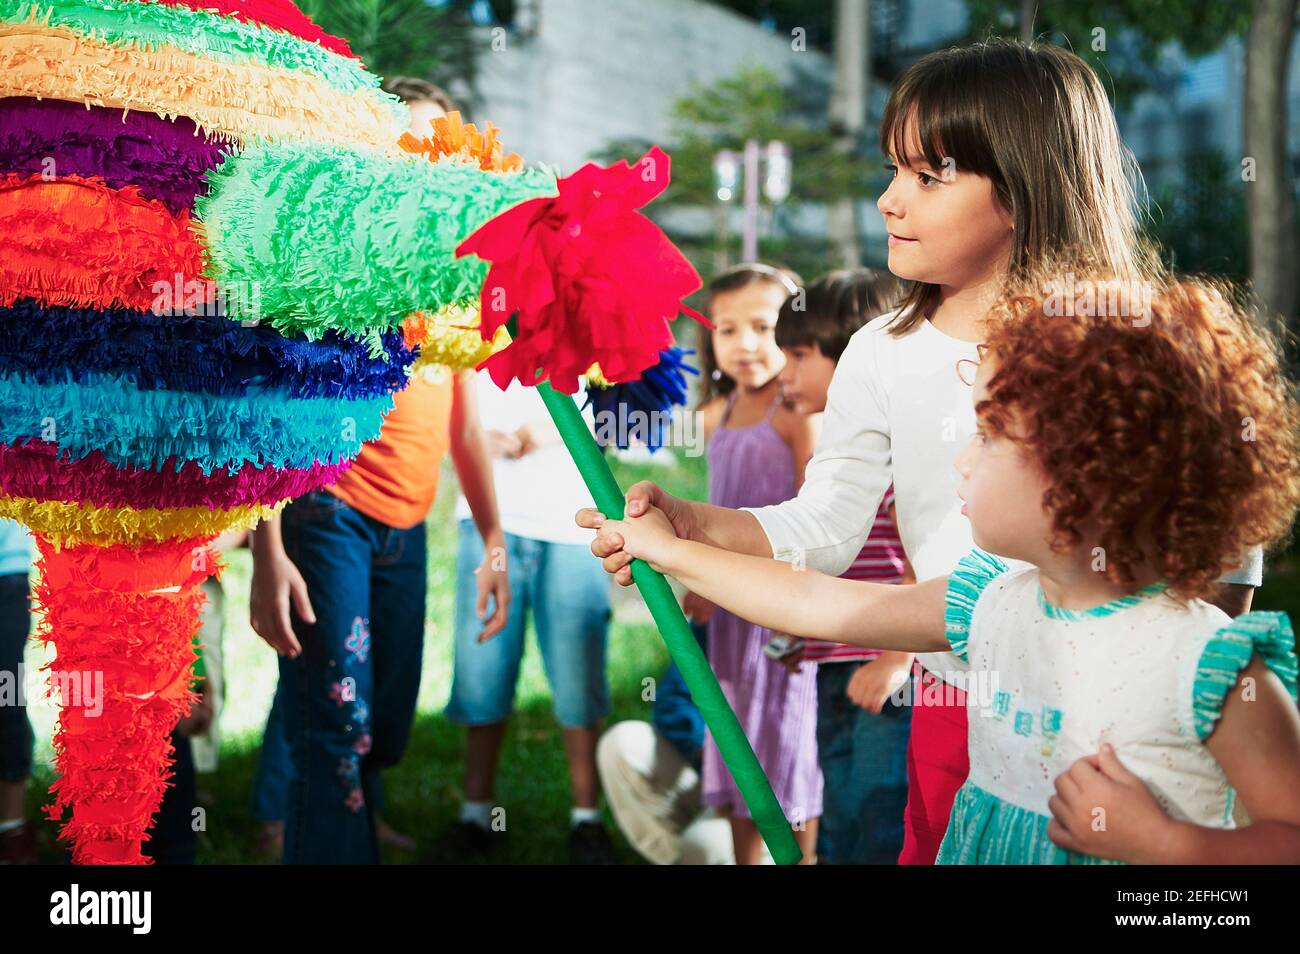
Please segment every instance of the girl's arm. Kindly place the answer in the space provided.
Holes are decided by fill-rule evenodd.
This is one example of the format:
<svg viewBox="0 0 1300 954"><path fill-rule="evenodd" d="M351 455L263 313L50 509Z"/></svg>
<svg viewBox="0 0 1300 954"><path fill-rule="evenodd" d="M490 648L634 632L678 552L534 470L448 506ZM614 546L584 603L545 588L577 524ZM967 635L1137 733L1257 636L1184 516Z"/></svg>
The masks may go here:
<svg viewBox="0 0 1300 954"><path fill-rule="evenodd" d="M462 490L470 509L477 528L485 544L504 544L495 494L491 458L478 413L475 377L473 371L457 375L455 382L450 423L450 452Z"/></svg>
<svg viewBox="0 0 1300 954"><path fill-rule="evenodd" d="M290 609L291 604L302 620L309 624L316 622L307 586L301 574L286 553L282 538L281 515L277 513L271 520L262 522L253 532L250 543L253 570L250 588L250 624L253 630L281 655L296 657L301 653L301 645L293 630Z"/></svg>
<svg viewBox="0 0 1300 954"><path fill-rule="evenodd" d="M1221 718L1205 744L1223 769L1230 785L1235 789L1250 819L1250 825L1234 830L1212 829L1174 821L1168 859L1173 863L1272 864L1300 864L1300 713L1275 674L1255 655L1225 698Z"/></svg>
<svg viewBox="0 0 1300 954"><path fill-rule="evenodd" d="M487 610L489 594L495 598L495 612L486 622L478 641L485 641L503 629L507 623L510 597L506 559L506 548L496 500L491 459L478 414L475 371L457 375L454 388L450 427L450 451L461 487L484 545L485 557L483 565L476 570L478 593L476 611L481 620Z"/></svg>
<svg viewBox="0 0 1300 954"><path fill-rule="evenodd" d="M807 466L814 454L819 436L822 414L802 415L783 407L778 409L774 417L773 425L777 432L790 447L793 456L796 494L803 485Z"/></svg>
<svg viewBox="0 0 1300 954"><path fill-rule="evenodd" d="M627 515L637 518L651 505L666 511L681 537L722 547L730 551L803 562L831 575L845 572L860 551L891 478L891 422L876 353L877 342L885 338L883 331L863 329L854 334L836 367L830 386L818 450L807 466L799 495L782 503L752 510L736 510L677 498L648 480L627 489ZM621 585L631 585L630 556L597 540L591 548ZM583 508L574 518L580 527L596 529L601 516L595 508Z"/></svg>
<svg viewBox="0 0 1300 954"><path fill-rule="evenodd" d="M1108 746L1097 756L1081 759L1057 779L1055 796L1048 803L1054 819L1048 832L1054 842L1069 850L1136 863L1177 864L1300 864L1300 714L1279 680L1258 656L1254 656L1226 697L1219 721L1205 743L1238 794L1251 820L1249 825L1236 829L1215 829L1169 818L1139 777L1128 771ZM1095 824L1098 816L1106 820L1100 828Z"/></svg>
<svg viewBox="0 0 1300 954"><path fill-rule="evenodd" d="M876 648L915 652L936 652L949 650L944 624L947 577L936 578L914 586L869 583L832 577L782 562L730 552L676 537L666 517L656 509L633 521L604 521L598 533L608 544L621 537L620 546L631 555L645 560L656 570L674 576L693 593L756 624L788 634Z"/></svg>

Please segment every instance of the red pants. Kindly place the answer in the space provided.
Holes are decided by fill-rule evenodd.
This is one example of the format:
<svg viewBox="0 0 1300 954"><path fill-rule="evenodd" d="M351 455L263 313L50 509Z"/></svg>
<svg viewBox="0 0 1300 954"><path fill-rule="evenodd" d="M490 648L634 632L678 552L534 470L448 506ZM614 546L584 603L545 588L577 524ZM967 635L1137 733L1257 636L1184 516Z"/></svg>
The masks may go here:
<svg viewBox="0 0 1300 954"><path fill-rule="evenodd" d="M969 773L966 701L964 691L954 686L944 687L940 677L921 668L919 687L913 699L912 725L908 751L908 800L906 808L904 845L898 860L899 864L933 865L946 830L955 796Z"/></svg>

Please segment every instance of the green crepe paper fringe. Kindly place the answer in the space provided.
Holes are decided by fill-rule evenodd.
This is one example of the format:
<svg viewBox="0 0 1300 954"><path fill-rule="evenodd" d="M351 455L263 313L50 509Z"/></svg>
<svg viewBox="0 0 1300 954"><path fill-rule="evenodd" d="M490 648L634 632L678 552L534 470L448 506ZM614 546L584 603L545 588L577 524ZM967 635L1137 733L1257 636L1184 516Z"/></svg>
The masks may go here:
<svg viewBox="0 0 1300 954"><path fill-rule="evenodd" d="M358 61L337 55L322 47L285 33L184 6L131 0L0 0L0 22L27 23L34 13L47 25L66 27L84 35L93 36L113 45L155 49L168 45L197 56L239 64L249 63L312 73L344 93L373 89L378 98L390 99L401 129L408 124L401 101L379 90L380 77L365 70Z"/></svg>
<svg viewBox="0 0 1300 954"><path fill-rule="evenodd" d="M399 327L404 317L415 310L433 312L444 305L479 296L489 265L476 257L455 258L456 246L490 218L523 201L557 193L553 174L536 168L506 175L447 159L432 164L424 157L362 153L335 146L255 143L209 172L210 194L196 199L195 217L204 224L209 254L208 278L261 289L261 318L283 334L297 333L315 341L328 329L350 334L377 347L380 332Z"/></svg>

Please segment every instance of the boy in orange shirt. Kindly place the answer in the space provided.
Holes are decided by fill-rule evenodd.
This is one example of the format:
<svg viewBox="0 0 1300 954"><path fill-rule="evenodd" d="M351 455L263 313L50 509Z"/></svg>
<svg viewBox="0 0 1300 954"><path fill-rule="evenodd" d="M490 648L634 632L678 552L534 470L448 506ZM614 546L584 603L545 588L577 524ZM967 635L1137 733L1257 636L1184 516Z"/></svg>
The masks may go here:
<svg viewBox="0 0 1300 954"><path fill-rule="evenodd" d="M508 617L509 593L504 540L498 517L489 452L478 420L474 372L433 380L417 371L385 419L380 438L365 445L351 468L331 488L314 491L292 502L280 517L257 528L252 545L254 565L250 612L253 629L281 654L279 684L267 727L254 795L254 815L267 824L284 819L284 863L378 863L380 770L400 761L413 723L422 660L427 568L425 519L436 495L441 458L449 448L486 553L477 575L478 615L484 617L491 599L496 605L481 634L486 639L502 629ZM422 80L394 79L386 86L410 105L413 133L426 134L431 120L452 109L445 93Z"/></svg>

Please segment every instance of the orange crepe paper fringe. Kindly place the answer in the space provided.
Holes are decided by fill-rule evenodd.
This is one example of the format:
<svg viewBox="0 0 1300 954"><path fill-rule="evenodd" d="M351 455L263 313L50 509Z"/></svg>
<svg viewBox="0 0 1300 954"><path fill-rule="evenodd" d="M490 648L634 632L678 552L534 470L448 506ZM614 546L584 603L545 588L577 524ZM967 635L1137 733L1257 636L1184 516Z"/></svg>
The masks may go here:
<svg viewBox="0 0 1300 954"><path fill-rule="evenodd" d="M405 131L398 141L399 147L406 152L425 155L431 162L447 157L462 162L476 164L484 171L501 172L518 172L524 167L522 157L516 153L505 154L502 143L497 139L499 131L491 122L486 123L484 131L480 133L474 123L463 124L459 111L453 111L432 120L432 135L421 138Z"/></svg>

